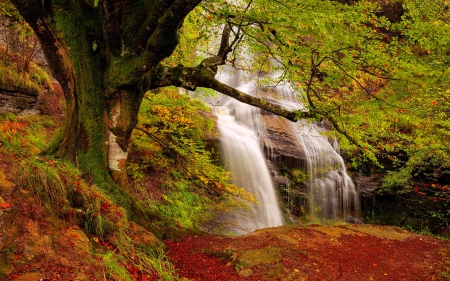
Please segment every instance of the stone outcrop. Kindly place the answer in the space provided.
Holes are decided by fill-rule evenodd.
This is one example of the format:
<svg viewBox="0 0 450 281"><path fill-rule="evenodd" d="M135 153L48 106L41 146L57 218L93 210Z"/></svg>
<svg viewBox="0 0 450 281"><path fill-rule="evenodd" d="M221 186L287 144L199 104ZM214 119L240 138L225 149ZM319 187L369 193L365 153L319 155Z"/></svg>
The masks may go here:
<svg viewBox="0 0 450 281"><path fill-rule="evenodd" d="M304 152L299 146L295 134L292 130L292 127L289 121L274 115L261 115L262 119L266 126L267 134L265 142L270 143L271 149L271 158L277 161L282 161L288 164L293 161L303 161L307 158Z"/></svg>
<svg viewBox="0 0 450 281"><path fill-rule="evenodd" d="M47 62L43 53L40 46L39 42L36 37L32 36L28 37L25 40L20 34L25 28L19 24L16 23L20 20L8 16L3 14L4 15L0 15L0 45L6 46L8 50L18 54L31 55L33 61L42 66L45 67L47 66Z"/></svg>
<svg viewBox="0 0 450 281"><path fill-rule="evenodd" d="M40 111L41 105L39 101L39 94L31 92L27 92L16 89L2 89L0 86L0 113L13 112L11 113L22 115L38 114Z"/></svg>
<svg viewBox="0 0 450 281"><path fill-rule="evenodd" d="M0 15L0 45L3 50L2 54L6 55L5 62L7 67L12 64L7 60L10 55L12 60L23 59L23 69L27 69L27 65L31 62L35 63L48 72L46 60L36 37L32 36L24 37L19 34L27 27L18 23L18 19L4 15ZM48 94L46 89L40 92L30 88L21 86L17 86L16 80L8 78L8 74L0 78L0 113L4 113L9 112L20 115L31 115L40 113L42 104L40 96ZM32 84L35 81L30 80Z"/></svg>

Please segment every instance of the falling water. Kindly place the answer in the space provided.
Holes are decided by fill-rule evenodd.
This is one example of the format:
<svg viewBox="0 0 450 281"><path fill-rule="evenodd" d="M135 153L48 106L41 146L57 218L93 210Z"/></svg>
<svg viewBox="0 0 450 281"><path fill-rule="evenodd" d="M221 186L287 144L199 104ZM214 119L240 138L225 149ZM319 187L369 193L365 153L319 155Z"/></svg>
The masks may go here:
<svg viewBox="0 0 450 281"><path fill-rule="evenodd" d="M342 157L339 153L337 140L327 138L325 134L326 130L317 124L311 123L302 120L292 125L294 130L296 130L296 136L306 155L306 167L308 182L309 204L310 216L313 221L319 220L323 223L332 222L351 216L355 218L360 217L360 207L359 196L353 182L346 172L346 167Z"/></svg>
<svg viewBox="0 0 450 281"><path fill-rule="evenodd" d="M283 224L283 218L278 204L278 200L261 146L270 149L271 145L265 126L261 119L261 110L221 95L214 103L221 106L216 107L222 154L225 165L231 172L236 184L253 193L258 203L252 205L250 210L240 214L233 215L239 227L233 230L238 234L243 234L261 228L278 226ZM308 173L307 182L309 198L308 202L311 219L317 221L330 222L342 219L349 215L357 218L360 214L359 196L351 179L346 172L345 164L339 153L337 141L331 140L324 134L326 130L316 124L303 120L291 124L290 128L306 155L306 163L301 167ZM295 91L287 83L264 88L257 87L253 79L244 78L245 72L225 67L216 78L222 82L250 95L261 96L290 110L302 108Z"/></svg>
<svg viewBox="0 0 450 281"><path fill-rule="evenodd" d="M218 115L218 126L221 137L220 138L221 149L226 167L231 171L234 183L252 193L257 202L253 204L249 210L242 210L239 214L234 214L234 218L239 227L234 230L238 234L249 232L262 228L273 227L283 225L283 220L274 188L266 163L264 156L260 147L258 138L255 132L243 125L238 124L235 117L228 114L222 115L223 113Z"/></svg>
<svg viewBox="0 0 450 281"><path fill-rule="evenodd" d="M233 218L238 226L231 229L237 234L244 234L261 228L274 227L284 225L284 220L278 202L278 198L275 191L265 157L262 149L260 140L265 140L265 128L260 118L259 109L229 98L225 96L221 96L216 103L223 105L215 110L218 120L217 124L220 134L220 144L224 163L226 168L231 171L233 181L237 186L242 187L253 194L256 202L251 204L250 209L242 210L233 214ZM254 84L242 78L243 71L234 71L230 72L222 71L218 78L222 82L234 87L248 94L253 94L256 88Z"/></svg>

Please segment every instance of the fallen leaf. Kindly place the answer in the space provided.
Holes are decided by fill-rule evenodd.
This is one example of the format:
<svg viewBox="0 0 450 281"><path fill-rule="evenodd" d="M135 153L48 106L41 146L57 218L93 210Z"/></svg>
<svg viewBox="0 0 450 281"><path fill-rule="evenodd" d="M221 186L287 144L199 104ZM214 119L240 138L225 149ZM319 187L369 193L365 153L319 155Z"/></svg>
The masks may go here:
<svg viewBox="0 0 450 281"><path fill-rule="evenodd" d="M10 204L6 202L2 203L1 202L0 207L4 209L6 208L9 208L10 206Z"/></svg>

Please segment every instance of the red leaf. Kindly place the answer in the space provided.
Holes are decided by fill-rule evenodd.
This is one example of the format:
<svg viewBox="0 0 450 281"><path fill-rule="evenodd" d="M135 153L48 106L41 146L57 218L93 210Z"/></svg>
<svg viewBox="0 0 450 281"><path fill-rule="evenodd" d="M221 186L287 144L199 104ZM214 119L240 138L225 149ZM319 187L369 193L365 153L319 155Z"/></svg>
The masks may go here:
<svg viewBox="0 0 450 281"><path fill-rule="evenodd" d="M0 207L4 209L7 208L11 207L10 206L10 204L5 202L4 203L0 203Z"/></svg>

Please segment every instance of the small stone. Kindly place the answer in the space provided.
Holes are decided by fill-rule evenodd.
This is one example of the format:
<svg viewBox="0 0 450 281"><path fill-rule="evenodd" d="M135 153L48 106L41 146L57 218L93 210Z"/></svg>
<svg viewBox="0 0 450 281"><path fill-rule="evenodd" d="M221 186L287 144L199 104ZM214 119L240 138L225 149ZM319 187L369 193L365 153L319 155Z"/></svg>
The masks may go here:
<svg viewBox="0 0 450 281"><path fill-rule="evenodd" d="M253 273L254 272L250 269L245 269L240 271L239 270L238 275L245 277L248 277L252 275Z"/></svg>
<svg viewBox="0 0 450 281"><path fill-rule="evenodd" d="M79 253L90 253L92 250L92 245L87 236L83 231L78 228L72 229L74 228L70 228L66 230L65 236L70 238L70 239L72 243L73 241L75 250Z"/></svg>

